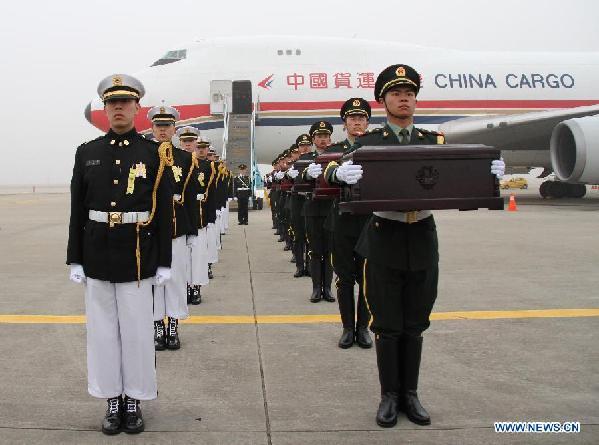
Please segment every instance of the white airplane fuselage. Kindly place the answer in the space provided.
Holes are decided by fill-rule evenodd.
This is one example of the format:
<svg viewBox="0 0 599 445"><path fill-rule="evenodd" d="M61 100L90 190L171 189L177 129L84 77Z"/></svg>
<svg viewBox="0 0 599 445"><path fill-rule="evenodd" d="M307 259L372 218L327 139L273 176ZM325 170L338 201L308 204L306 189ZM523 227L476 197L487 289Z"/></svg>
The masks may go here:
<svg viewBox="0 0 599 445"><path fill-rule="evenodd" d="M278 36L274 37L222 38L203 40L186 45L186 58L172 63L150 67L133 74L145 84L146 94L141 103L143 108L136 121L138 131L148 131L151 125L146 118L147 108L164 103L175 106L181 113L180 125L194 125L220 151L223 131L222 116L211 114L211 80L251 80L252 96L256 112L256 154L258 163L269 163L276 155L289 146L317 120L326 119L334 125L333 141L346 139L338 109L349 97L364 97L373 107L372 128L385 120L384 108L374 101L373 92L376 76L386 66L397 63L407 64L417 69L422 77L422 87L419 94L415 126L436 130L443 122L470 117L519 114L534 111L570 108L599 104L596 83L599 76L599 53L522 53L463 51L387 42L347 39ZM512 165L550 167L548 147L520 147L505 160ZM101 101L97 98L86 113L91 123L104 131L108 128Z"/></svg>

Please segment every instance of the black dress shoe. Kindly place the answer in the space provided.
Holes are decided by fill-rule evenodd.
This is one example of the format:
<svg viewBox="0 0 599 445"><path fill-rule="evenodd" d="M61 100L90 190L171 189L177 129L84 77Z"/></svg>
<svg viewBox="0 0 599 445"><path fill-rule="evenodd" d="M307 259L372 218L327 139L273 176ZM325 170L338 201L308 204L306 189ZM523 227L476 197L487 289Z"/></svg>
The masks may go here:
<svg viewBox="0 0 599 445"><path fill-rule="evenodd" d="M201 286L199 285L194 285L192 288L192 295L191 299L190 304L195 305L199 305L201 302Z"/></svg>
<svg viewBox="0 0 599 445"><path fill-rule="evenodd" d="M212 264L209 264L208 267L208 275L209 279L213 279L213 275L212 268L211 269Z"/></svg>
<svg viewBox="0 0 599 445"><path fill-rule="evenodd" d="M344 328L342 334L338 343L339 348L346 349L350 348L353 345L354 341L354 330L351 328Z"/></svg>
<svg viewBox="0 0 599 445"><path fill-rule="evenodd" d="M322 298L328 302L335 302L336 300L334 296L332 295L331 291L332 290L328 288L324 288L322 294Z"/></svg>
<svg viewBox="0 0 599 445"><path fill-rule="evenodd" d="M321 289L319 288L315 288L312 293L309 299L309 301L313 303L317 303L321 301Z"/></svg>
<svg viewBox="0 0 599 445"><path fill-rule="evenodd" d="M405 413L407 418L414 423L421 425L430 425L431 421L430 416L421 404L418 398L417 391L413 390L407 390L402 397L402 401L401 408Z"/></svg>
<svg viewBox="0 0 599 445"><path fill-rule="evenodd" d="M376 421L378 425L384 428L389 428L395 426L397 422L398 410L398 394L393 392L388 392L382 394L376 417Z"/></svg>
<svg viewBox="0 0 599 445"><path fill-rule="evenodd" d="M296 278L298 278L304 276L304 270L300 269L296 269L296 271L293 276Z"/></svg>
<svg viewBox="0 0 599 445"><path fill-rule="evenodd" d="M373 343L367 328L357 328L355 335L356 341L361 348L367 349L372 348Z"/></svg>
<svg viewBox="0 0 599 445"><path fill-rule="evenodd" d="M170 350L177 350L181 348L181 344L178 333L178 320L174 318L168 317L168 323L166 339L166 348Z"/></svg>
<svg viewBox="0 0 599 445"><path fill-rule="evenodd" d="M116 397L108 399L108 406L105 417L102 423L102 432L107 435L113 435L117 434L121 432L123 403L121 396Z"/></svg>
<svg viewBox="0 0 599 445"><path fill-rule="evenodd" d="M154 321L154 342L156 351L160 351L165 350L166 346L165 330L164 321L160 320L158 321Z"/></svg>
<svg viewBox="0 0 599 445"><path fill-rule="evenodd" d="M188 283L187 285L187 304L190 304L191 302L191 287Z"/></svg>
<svg viewBox="0 0 599 445"><path fill-rule="evenodd" d="M124 406L123 427L123 432L130 434L135 434L143 432L145 427L140 406L140 401L135 399L125 396Z"/></svg>

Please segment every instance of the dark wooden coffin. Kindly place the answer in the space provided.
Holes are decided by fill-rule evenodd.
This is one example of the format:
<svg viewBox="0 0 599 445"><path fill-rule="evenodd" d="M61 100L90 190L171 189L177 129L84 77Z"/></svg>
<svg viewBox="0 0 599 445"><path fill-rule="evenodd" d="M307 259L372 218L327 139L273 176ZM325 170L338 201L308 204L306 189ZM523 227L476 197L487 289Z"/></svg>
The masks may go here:
<svg viewBox="0 0 599 445"><path fill-rule="evenodd" d="M303 177L302 172L307 168L309 164L314 161L306 159L304 160L298 160L293 164L293 168L301 173L295 178L293 188L293 193L312 193L314 188L314 181L306 181Z"/></svg>
<svg viewBox="0 0 599 445"><path fill-rule="evenodd" d="M324 152L316 157L315 162L320 164L323 170L323 174L318 177L315 182L313 199L333 199L339 197L341 192L341 188L334 184L329 184L324 180L324 171L330 162L339 162L343 155L343 152L334 152L330 153Z"/></svg>
<svg viewBox="0 0 599 445"><path fill-rule="evenodd" d="M293 183L291 179L286 176L281 180L279 190L285 192L291 192L293 185Z"/></svg>
<svg viewBox="0 0 599 445"><path fill-rule="evenodd" d="M343 160L353 159L354 164L363 165L363 177L357 184L344 187L340 211L361 214L376 211L400 211L450 209L471 210L486 208L493 210L502 210L505 203L500 196L498 179L490 171L491 160L500 159L500 150L483 145L463 144L461 145L428 145L363 147L345 156Z"/></svg>

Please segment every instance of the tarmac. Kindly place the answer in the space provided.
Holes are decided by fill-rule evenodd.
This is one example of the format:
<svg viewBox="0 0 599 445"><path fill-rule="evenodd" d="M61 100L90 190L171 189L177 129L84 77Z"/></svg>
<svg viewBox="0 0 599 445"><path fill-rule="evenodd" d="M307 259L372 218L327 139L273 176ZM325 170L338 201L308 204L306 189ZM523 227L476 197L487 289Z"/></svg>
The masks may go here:
<svg viewBox="0 0 599 445"><path fill-rule="evenodd" d="M430 328L425 335L419 394L433 421L429 427L416 426L401 415L396 428L382 429L374 423L380 392L374 349L339 349L336 344L341 333L337 303L309 303L310 278L293 278L294 265L272 232L269 209L250 212L250 224L240 227L233 212L213 280L203 290L203 304L191 307L191 318L181 326L182 350L157 352L158 400L142 403L147 430L139 436L103 436L99 429L106 402L87 395L83 288L69 281L65 257L69 211L69 193L41 194L24 193L0 195L0 444L74 443L313 444L599 444L599 216L599 191L581 200L542 200L532 189L516 192L518 211L435 211L440 243L441 266L439 292ZM495 433L494 421L580 422L580 433Z"/></svg>

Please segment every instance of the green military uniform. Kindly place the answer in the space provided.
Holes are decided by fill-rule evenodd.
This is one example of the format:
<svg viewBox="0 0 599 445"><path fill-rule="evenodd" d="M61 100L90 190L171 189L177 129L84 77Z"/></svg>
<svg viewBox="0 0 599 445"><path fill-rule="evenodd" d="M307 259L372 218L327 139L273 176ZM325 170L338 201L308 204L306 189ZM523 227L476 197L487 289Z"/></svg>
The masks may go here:
<svg viewBox="0 0 599 445"><path fill-rule="evenodd" d="M293 236L293 250L296 267L295 277L309 276L305 260L306 252L306 220L303 211L306 200L306 194L293 192L290 201L290 213ZM296 140L294 147L298 147L301 145L311 145L311 137L307 134L301 134ZM299 156L298 160L302 159L310 153Z"/></svg>
<svg viewBox="0 0 599 445"><path fill-rule="evenodd" d="M370 316L363 293L362 280L363 258L354 251L355 247L361 232L370 215L355 215L347 213L339 214L338 199L335 199L325 225L332 234L332 263L337 278L336 282L337 296L342 323L344 330L338 345L342 348L348 348L356 341L360 347L368 348L372 346L372 341L367 331ZM351 98L345 102L340 112L343 121L349 115L364 115L370 120L371 108L367 101L361 98ZM330 146L326 152L341 152L345 155L354 151L359 146L347 140ZM337 180L335 175L337 163L332 161L324 171L325 180L331 184L344 184ZM358 283L359 290L358 294L357 305L354 297L354 283Z"/></svg>
<svg viewBox="0 0 599 445"><path fill-rule="evenodd" d="M332 200L328 199L307 199L303 209L303 214L306 219L306 230L307 238L310 250L309 254L310 260L310 274L312 278L313 286L313 290L309 300L312 302L317 302L323 299L330 302L336 301L331 292L331 287L333 271L330 259L330 233L326 230L324 226L332 205ZM319 121L312 125L309 132L312 139L316 134L321 132L331 134L333 130L332 126L329 122L323 121ZM316 151L301 156L300 159L310 159L314 160L320 154ZM310 180L305 171L301 173L305 179Z"/></svg>
<svg viewBox="0 0 599 445"><path fill-rule="evenodd" d="M422 334L430 325L429 317L437 296L438 270L438 243L435 221L430 211L416 212L375 212L365 227L357 243L356 252L365 258L363 282L364 293L373 318L371 329L375 334L379 375L381 386L381 401L377 415L377 422L380 426L389 427L396 424L398 411L402 410L411 421L420 424L430 424L430 417L419 401L417 391L422 345ZM443 135L409 125L404 129L388 124L359 137L356 146L419 145L441 144L445 142ZM386 93L396 89L403 100L409 101L408 94L411 90L417 95L420 85L420 76L414 69L406 65L392 65L379 74L375 86L375 100L381 100L387 108Z"/></svg>

